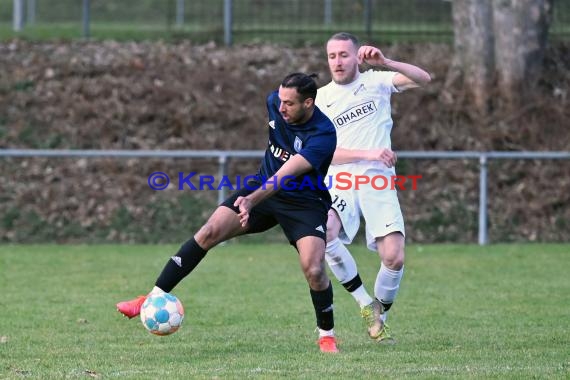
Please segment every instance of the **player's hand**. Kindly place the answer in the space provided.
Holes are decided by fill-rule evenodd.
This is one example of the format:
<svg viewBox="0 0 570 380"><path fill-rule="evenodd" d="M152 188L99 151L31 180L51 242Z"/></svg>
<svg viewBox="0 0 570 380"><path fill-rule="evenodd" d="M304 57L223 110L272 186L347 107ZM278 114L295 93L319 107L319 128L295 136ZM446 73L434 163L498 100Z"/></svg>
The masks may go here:
<svg viewBox="0 0 570 380"><path fill-rule="evenodd" d="M360 62L367 63L374 66L378 66L385 65L387 60L383 54L380 49L372 46L365 45L360 47L358 51L357 56Z"/></svg>
<svg viewBox="0 0 570 380"><path fill-rule="evenodd" d="M251 202L248 198L240 196L239 196L234 203L234 207L239 207L240 213L237 215L239 216L242 227L246 227L247 223L249 219L249 211L251 210L252 206Z"/></svg>
<svg viewBox="0 0 570 380"><path fill-rule="evenodd" d="M385 164L388 168L395 166L397 161L397 157L396 153L390 150L391 149L382 148L380 149L374 149L369 151L369 161L379 161Z"/></svg>

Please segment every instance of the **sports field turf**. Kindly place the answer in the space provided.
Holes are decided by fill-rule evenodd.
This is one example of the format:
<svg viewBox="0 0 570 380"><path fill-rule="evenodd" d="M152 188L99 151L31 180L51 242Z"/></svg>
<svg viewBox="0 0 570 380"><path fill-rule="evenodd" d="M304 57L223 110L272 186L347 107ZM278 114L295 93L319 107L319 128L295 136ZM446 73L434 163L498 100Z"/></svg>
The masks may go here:
<svg viewBox="0 0 570 380"><path fill-rule="evenodd" d="M406 271L398 299L388 319L398 343L392 346L376 345L367 337L355 302L334 279L336 327L341 353L337 355L320 354L316 345L315 321L307 286L299 268L295 252L287 245L228 244L211 251L201 265L173 291L185 305L186 315L182 328L173 336L157 337L146 332L139 320L126 320L115 311L115 302L141 294L150 289L164 264L178 246L137 246L133 245L79 246L38 245L32 246L0 246L0 378L130 378L134 379L233 378L363 379L368 378L569 378L570 371L570 245L496 245L485 247L458 245L410 246L407 250ZM377 258L360 247L354 249L366 285L371 291L377 267Z"/></svg>

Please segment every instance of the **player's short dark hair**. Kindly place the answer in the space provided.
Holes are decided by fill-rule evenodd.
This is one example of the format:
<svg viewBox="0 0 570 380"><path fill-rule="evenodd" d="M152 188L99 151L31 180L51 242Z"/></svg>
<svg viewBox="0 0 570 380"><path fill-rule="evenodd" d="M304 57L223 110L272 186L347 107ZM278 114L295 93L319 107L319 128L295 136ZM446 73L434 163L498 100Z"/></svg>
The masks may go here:
<svg viewBox="0 0 570 380"><path fill-rule="evenodd" d="M360 47L360 43L357 37L354 35L350 33L346 32L339 32L330 37L328 41L334 40L351 41L357 49Z"/></svg>
<svg viewBox="0 0 570 380"><path fill-rule="evenodd" d="M295 88L300 95L302 101L303 101L309 98L315 99L317 94L317 85L314 79L318 77L317 73L308 75L300 72L296 72L288 75L284 78L281 84L281 87L286 88Z"/></svg>

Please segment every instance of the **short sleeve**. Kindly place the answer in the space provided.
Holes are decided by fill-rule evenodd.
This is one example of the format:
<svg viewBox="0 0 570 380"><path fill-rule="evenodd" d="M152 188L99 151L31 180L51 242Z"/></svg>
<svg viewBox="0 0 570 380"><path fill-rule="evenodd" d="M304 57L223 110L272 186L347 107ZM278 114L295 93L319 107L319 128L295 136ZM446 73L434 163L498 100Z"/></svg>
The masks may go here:
<svg viewBox="0 0 570 380"><path fill-rule="evenodd" d="M308 138L305 145L299 153L301 155L310 163L313 168L317 169L321 168L324 164L328 165L332 159L332 157L336 148L336 132L333 127L329 130L323 131Z"/></svg>
<svg viewBox="0 0 570 380"><path fill-rule="evenodd" d="M393 71L377 71L369 70L370 74L374 81L377 86L378 86L380 91L388 94L401 92L394 86L393 82L394 76L398 73Z"/></svg>

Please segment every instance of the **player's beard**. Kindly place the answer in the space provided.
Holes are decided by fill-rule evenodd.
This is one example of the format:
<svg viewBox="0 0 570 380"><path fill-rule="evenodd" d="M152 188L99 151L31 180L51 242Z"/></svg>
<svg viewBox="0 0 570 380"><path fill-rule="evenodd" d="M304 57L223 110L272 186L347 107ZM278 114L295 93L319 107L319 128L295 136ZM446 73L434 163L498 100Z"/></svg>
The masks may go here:
<svg viewBox="0 0 570 380"><path fill-rule="evenodd" d="M340 85L345 85L353 82L356 78L356 73L358 69L358 66L354 66L349 68L347 67L343 67L343 71L339 72L335 71L333 71L332 75L334 82Z"/></svg>
<svg viewBox="0 0 570 380"><path fill-rule="evenodd" d="M298 112L293 115L290 114L286 115L290 118L287 120L286 118L287 123L293 125L299 124L303 123L306 116L307 111L304 109L300 109Z"/></svg>

